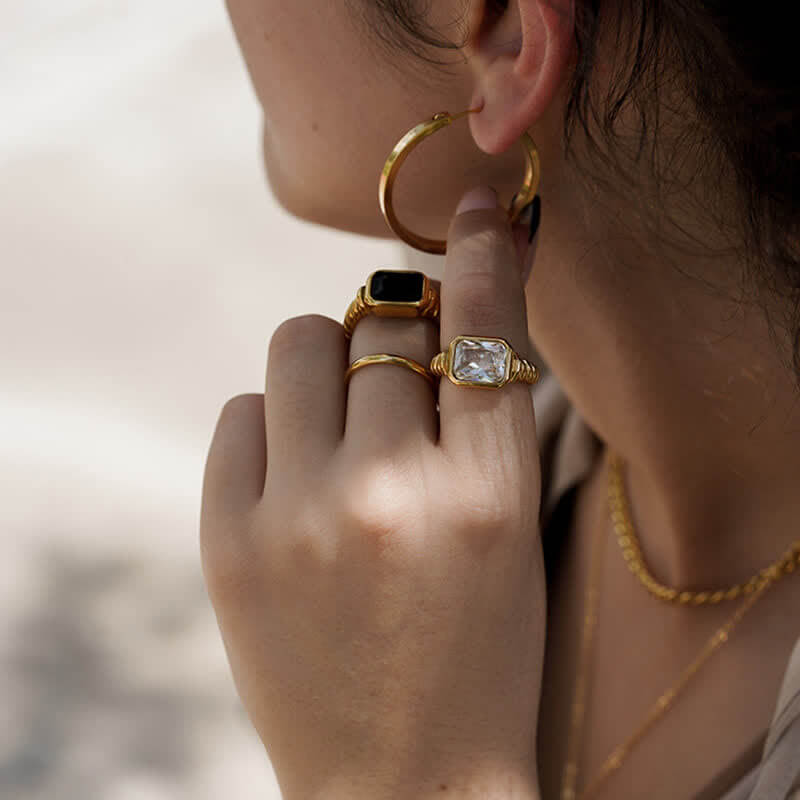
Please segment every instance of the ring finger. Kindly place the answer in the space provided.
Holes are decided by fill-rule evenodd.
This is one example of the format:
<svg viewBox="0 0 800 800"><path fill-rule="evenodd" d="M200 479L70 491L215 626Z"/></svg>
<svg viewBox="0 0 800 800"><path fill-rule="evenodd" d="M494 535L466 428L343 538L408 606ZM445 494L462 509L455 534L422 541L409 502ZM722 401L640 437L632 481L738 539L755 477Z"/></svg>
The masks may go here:
<svg viewBox="0 0 800 800"><path fill-rule="evenodd" d="M417 448L424 442L436 443L438 436L437 392L435 383L430 383L421 375L407 367L394 364L370 364L354 371L349 380L344 440L347 446L354 446L362 453L381 455L397 452L400 447ZM427 318L394 318L369 315L357 323L351 340L349 364L366 355L384 353L402 356L418 362L427 369L439 348L439 328L437 323ZM431 281L438 291L439 282Z"/></svg>

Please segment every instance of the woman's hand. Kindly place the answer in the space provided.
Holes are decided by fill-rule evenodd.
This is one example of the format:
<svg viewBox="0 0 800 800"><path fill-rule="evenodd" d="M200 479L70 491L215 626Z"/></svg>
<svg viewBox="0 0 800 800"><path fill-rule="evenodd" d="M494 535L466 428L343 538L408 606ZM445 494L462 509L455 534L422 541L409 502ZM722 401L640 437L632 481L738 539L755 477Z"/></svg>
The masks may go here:
<svg viewBox="0 0 800 800"><path fill-rule="evenodd" d="M286 800L318 798L537 797L536 735L545 635L545 583L539 531L540 462L530 385L513 383L496 390L457 386L442 377L438 393L414 371L391 365L369 366L353 374L348 388L342 379L348 363L365 354L384 352L403 354L425 364L457 334L502 336L524 357L529 339L519 249L503 209L471 209L453 219L442 286L441 335L431 320L365 317L348 343L339 322L315 314L286 321L275 333L270 344L265 395L242 395L227 403L219 420L206 465L201 526L204 571L240 696L263 742Z"/></svg>

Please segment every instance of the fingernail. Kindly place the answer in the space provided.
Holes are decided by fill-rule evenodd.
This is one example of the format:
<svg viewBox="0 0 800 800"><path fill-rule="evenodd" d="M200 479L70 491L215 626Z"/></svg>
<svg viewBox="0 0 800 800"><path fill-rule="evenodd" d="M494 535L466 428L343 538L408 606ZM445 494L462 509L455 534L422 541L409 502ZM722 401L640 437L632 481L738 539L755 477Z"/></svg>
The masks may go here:
<svg viewBox="0 0 800 800"><path fill-rule="evenodd" d="M522 274L522 285L526 286L531 274L536 258L536 253L538 249L538 238L529 250L527 257L527 262L524 266Z"/></svg>
<svg viewBox="0 0 800 800"><path fill-rule="evenodd" d="M531 243L538 230L541 219L541 197L537 194L534 198L531 204L531 216L528 241Z"/></svg>
<svg viewBox="0 0 800 800"><path fill-rule="evenodd" d="M540 226L541 216L541 197L537 194L520 216L520 222L524 218L528 224L528 242L529 246L526 256L526 260L523 268L522 281L524 287L529 280L536 257L536 252L538 248L538 239L536 236Z"/></svg>
<svg viewBox="0 0 800 800"><path fill-rule="evenodd" d="M462 198L456 210L456 215L476 210L483 210L494 209L498 207L498 199L496 191L492 188L488 186L480 186L468 191Z"/></svg>

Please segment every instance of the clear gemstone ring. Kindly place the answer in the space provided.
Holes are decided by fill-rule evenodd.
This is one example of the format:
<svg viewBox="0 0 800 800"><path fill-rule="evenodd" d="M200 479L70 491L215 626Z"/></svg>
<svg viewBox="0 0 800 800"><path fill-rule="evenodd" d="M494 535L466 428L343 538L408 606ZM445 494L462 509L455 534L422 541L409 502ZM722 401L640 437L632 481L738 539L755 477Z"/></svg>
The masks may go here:
<svg viewBox="0 0 800 800"><path fill-rule="evenodd" d="M453 384L496 389L508 383L516 382L535 384L540 376L538 368L532 363L518 355L504 338L463 335L452 339L447 350L439 353L431 360L430 369L434 375L448 377Z"/></svg>

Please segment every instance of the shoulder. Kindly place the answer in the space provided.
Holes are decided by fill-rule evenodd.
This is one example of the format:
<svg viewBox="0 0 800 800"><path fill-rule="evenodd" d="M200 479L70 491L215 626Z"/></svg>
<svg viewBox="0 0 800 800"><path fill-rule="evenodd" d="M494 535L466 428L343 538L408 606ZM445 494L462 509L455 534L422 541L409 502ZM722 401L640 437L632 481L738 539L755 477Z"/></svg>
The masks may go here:
<svg viewBox="0 0 800 800"><path fill-rule="evenodd" d="M728 792L721 800L800 800L800 638L798 638L789 660L770 726L767 733L760 763Z"/></svg>
<svg viewBox="0 0 800 800"><path fill-rule="evenodd" d="M765 744L757 781L749 800L800 800L800 637L798 639L791 654Z"/></svg>

